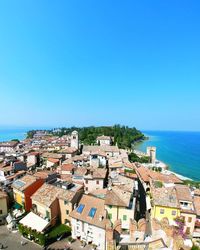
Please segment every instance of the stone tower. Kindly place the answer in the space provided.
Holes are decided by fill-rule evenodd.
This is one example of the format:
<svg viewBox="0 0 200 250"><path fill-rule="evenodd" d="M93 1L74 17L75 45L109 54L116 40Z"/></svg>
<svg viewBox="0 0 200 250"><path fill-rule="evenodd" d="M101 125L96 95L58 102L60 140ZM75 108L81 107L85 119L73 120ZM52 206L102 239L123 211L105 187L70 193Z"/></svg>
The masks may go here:
<svg viewBox="0 0 200 250"><path fill-rule="evenodd" d="M150 162L153 164L155 164L156 158L156 147L147 147L147 154L150 158Z"/></svg>
<svg viewBox="0 0 200 250"><path fill-rule="evenodd" d="M71 135L71 145L70 146L75 148L78 149L79 149L79 136L77 131L73 131Z"/></svg>

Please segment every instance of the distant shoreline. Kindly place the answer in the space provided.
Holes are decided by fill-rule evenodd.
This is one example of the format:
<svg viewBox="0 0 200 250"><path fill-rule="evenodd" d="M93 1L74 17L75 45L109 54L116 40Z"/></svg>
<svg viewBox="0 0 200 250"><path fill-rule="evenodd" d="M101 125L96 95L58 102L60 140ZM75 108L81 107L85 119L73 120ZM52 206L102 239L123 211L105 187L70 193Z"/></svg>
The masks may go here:
<svg viewBox="0 0 200 250"><path fill-rule="evenodd" d="M176 173L175 171L171 171L170 168L170 166L163 161L157 159L157 161L158 161L162 163L167 166L168 166L169 169L164 171L175 175L180 179L183 181L189 180L190 181L196 181L194 180L193 179L188 177L181 174ZM135 145L139 144L144 143L145 140L149 140L150 136L147 136L144 132L145 137L144 140L138 141L137 141L133 144ZM141 153L141 154L145 154L147 153L138 149L134 149L137 151Z"/></svg>
<svg viewBox="0 0 200 250"><path fill-rule="evenodd" d="M0 127L0 142L16 139L17 139L21 140L26 139L27 133L28 132L30 128L22 128L10 129L12 128L5 129L1 129ZM144 138L134 142L133 144L134 146L145 143L145 141L149 141L153 136L149 135L147 130L142 133L144 134ZM168 170L172 173L173 173L179 177L180 179L185 180L191 180L198 181L198 177L197 179L190 178L192 177L187 177L187 175L180 174L173 170L172 172L170 165L169 167L170 169ZM165 165L169 165L164 163L166 162L163 161L162 161ZM145 152L143 151L139 150L142 152Z"/></svg>

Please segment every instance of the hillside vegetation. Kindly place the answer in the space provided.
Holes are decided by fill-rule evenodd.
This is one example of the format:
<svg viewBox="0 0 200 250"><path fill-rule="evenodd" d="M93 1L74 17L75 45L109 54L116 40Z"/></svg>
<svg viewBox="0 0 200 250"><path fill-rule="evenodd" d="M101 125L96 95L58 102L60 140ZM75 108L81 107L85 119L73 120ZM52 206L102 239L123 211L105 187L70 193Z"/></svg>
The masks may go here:
<svg viewBox="0 0 200 250"><path fill-rule="evenodd" d="M64 127L59 129L53 130L48 130L49 134L55 135L60 137L64 135L70 134L74 130L78 131L80 140L82 144L88 145L92 145L96 144L96 138L101 135L110 136L114 138L114 140L113 144L116 145L116 143L121 148L131 148L131 144L134 142L144 139L144 135L138 130L135 127L131 128L127 126L113 125L115 126L103 126L97 127L93 126L89 127L76 127L66 128ZM30 131L26 134L28 138L32 138L34 135L34 131Z"/></svg>

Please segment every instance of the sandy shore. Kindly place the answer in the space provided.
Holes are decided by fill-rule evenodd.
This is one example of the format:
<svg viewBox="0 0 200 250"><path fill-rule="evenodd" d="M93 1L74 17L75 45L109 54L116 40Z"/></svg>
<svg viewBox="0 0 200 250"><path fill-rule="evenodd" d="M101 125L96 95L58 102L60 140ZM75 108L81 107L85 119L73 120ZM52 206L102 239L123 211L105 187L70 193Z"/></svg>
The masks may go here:
<svg viewBox="0 0 200 250"><path fill-rule="evenodd" d="M169 170L166 171L175 175L180 179L184 181L185 180L193 180L189 178L182 175L181 175Z"/></svg>

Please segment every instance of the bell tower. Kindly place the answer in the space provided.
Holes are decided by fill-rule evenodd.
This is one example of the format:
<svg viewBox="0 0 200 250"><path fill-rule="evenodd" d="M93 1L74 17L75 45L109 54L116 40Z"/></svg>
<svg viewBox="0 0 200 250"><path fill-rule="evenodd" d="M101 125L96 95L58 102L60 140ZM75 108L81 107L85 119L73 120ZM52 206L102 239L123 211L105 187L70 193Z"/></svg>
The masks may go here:
<svg viewBox="0 0 200 250"><path fill-rule="evenodd" d="M73 147L77 149L79 149L79 136L77 131L73 131L71 135L71 147Z"/></svg>

